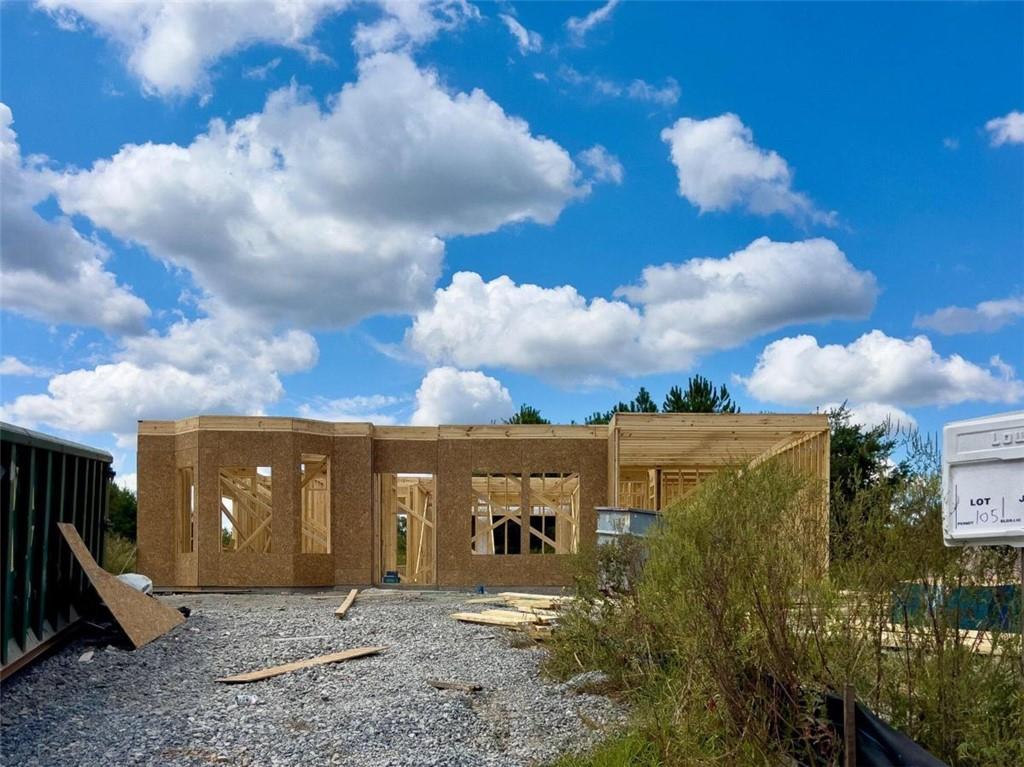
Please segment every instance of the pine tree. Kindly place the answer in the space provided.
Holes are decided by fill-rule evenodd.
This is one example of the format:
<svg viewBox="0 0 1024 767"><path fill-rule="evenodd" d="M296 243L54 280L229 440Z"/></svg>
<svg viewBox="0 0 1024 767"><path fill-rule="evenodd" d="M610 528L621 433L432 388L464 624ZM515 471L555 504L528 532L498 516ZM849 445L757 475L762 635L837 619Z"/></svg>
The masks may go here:
<svg viewBox="0 0 1024 767"><path fill-rule="evenodd" d="M740 413L740 408L733 402L725 384L716 388L709 380L698 374L688 380L688 385L685 393L677 386L672 386L665 398L661 412L672 413Z"/></svg>
<svg viewBox="0 0 1024 767"><path fill-rule="evenodd" d="M550 421L542 417L539 410L527 404L522 404L519 411L503 422L507 424L550 424Z"/></svg>

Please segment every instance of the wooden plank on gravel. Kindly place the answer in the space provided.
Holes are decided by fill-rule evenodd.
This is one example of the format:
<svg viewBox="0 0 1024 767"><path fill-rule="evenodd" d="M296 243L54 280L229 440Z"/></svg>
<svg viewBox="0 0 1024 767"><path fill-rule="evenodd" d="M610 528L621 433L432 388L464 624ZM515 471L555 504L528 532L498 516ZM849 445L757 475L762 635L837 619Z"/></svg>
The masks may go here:
<svg viewBox="0 0 1024 767"><path fill-rule="evenodd" d="M386 647L360 647L347 650L254 671L227 677L217 678L215 681L227 684L237 684L258 681L294 671L306 668L340 662L381 653Z"/></svg>
<svg viewBox="0 0 1024 767"><path fill-rule="evenodd" d="M338 619L342 619L355 600L358 593L358 589L352 589L348 594L342 603L335 611L335 617Z"/></svg>
<svg viewBox="0 0 1024 767"><path fill-rule="evenodd" d="M483 689L482 685L475 683L456 681L443 681L434 679L430 679L426 682L431 686L437 689L448 690L454 690L469 693L480 691Z"/></svg>
<svg viewBox="0 0 1024 767"><path fill-rule="evenodd" d="M453 613L451 617L461 622L517 628L536 621L536 617L521 613L513 613L509 611L487 611L482 613L465 612Z"/></svg>
<svg viewBox="0 0 1024 767"><path fill-rule="evenodd" d="M559 603L569 603L573 601L575 597L562 595L550 595L526 593L514 592L500 592L498 596L506 599L524 601L534 600L549 601Z"/></svg>

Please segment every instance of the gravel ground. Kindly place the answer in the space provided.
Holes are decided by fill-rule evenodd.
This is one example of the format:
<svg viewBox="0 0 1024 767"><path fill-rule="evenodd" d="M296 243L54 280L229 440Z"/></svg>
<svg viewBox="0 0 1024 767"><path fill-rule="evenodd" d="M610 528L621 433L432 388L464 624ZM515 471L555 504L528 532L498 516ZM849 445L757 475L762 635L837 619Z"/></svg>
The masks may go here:
<svg viewBox="0 0 1024 767"><path fill-rule="evenodd" d="M360 765L535 765L596 742L605 726L622 718L620 707L604 697L572 693L568 687L541 680L537 671L543 650L513 648L506 630L459 623L448 616L456 610L479 610L485 606L464 604L467 595L441 592L367 591L341 621L332 612L345 594L204 594L163 597L172 606L187 605L193 612L183 625L136 652L80 639L14 677L2 688L2 757L8 765ZM245 685L215 684L215 678L367 644L388 647L382 655L308 669ZM473 694L430 688L426 679L473 681L485 688ZM95 653L86 663L79 658L90 649Z"/></svg>

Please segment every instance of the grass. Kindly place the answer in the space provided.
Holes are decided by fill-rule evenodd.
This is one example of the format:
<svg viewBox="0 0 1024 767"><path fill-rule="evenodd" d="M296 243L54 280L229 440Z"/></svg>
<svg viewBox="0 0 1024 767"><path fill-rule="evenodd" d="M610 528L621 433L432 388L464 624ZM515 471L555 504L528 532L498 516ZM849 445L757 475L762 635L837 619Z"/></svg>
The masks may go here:
<svg viewBox="0 0 1024 767"><path fill-rule="evenodd" d="M137 546L135 542L116 534L108 533L104 543L104 567L107 571L117 575L128 572L134 572L136 567Z"/></svg>

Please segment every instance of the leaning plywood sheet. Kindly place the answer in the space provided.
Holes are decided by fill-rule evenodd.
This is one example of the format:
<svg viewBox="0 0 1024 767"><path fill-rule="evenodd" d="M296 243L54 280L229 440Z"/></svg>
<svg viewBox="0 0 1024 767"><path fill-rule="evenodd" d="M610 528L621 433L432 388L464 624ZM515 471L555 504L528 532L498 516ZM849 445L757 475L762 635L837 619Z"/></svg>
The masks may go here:
<svg viewBox="0 0 1024 767"><path fill-rule="evenodd" d="M102 600L136 649L141 647L185 620L181 613L165 605L155 598L135 590L101 568L92 557L75 527L69 523L58 523L58 527L68 544L73 554Z"/></svg>
<svg viewBox="0 0 1024 767"><path fill-rule="evenodd" d="M348 610L354 602L358 593L358 589L352 589L348 594L342 603L335 611L335 617L341 619L344 617Z"/></svg>
<svg viewBox="0 0 1024 767"><path fill-rule="evenodd" d="M217 682L232 684L244 683L257 681L298 670L316 666L340 662L379 653L385 649L384 647L361 647L352 649L315 657L255 671L216 679Z"/></svg>

